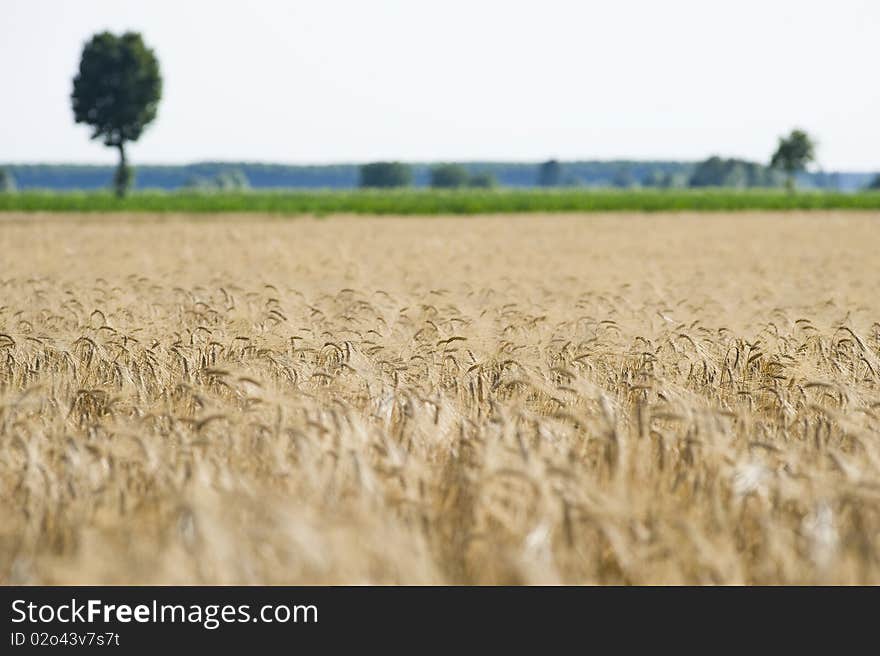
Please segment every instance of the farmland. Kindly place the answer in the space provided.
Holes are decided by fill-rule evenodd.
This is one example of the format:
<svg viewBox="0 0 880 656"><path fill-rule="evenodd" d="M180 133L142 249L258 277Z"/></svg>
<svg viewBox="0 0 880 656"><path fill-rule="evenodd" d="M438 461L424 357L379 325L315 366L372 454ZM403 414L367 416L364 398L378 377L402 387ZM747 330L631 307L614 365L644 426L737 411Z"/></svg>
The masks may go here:
<svg viewBox="0 0 880 656"><path fill-rule="evenodd" d="M873 199L879 196L752 194L443 195L406 192L397 213L481 212L467 203L500 198L493 211L516 212L524 199L593 199L590 209L557 205L544 210L615 209L615 214L534 214L519 216L352 217L353 212L390 212L377 195L172 195L159 213L159 195L133 194L123 205L103 195L9 195L0 230L0 583L476 583L697 583L880 583L880 325L879 212L796 211L814 199ZM298 213L346 211L317 219L217 213L233 209ZM721 199L748 199L741 209L777 202L789 212L725 212ZM662 213L684 197L708 203L711 213Z"/></svg>

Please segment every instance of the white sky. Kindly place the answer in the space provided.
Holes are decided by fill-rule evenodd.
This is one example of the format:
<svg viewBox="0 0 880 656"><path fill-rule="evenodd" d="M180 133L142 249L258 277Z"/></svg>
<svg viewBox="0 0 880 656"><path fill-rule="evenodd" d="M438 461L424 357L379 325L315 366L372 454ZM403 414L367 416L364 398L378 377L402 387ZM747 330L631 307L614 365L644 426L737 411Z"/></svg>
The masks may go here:
<svg viewBox="0 0 880 656"><path fill-rule="evenodd" d="M880 170L880 0L538 0L309 0L237 0L2 0L0 15L0 162L114 162L117 154L88 138L88 128L73 124L69 96L82 45L96 30L140 30L159 57L166 85L157 120L130 150L135 163L179 163L209 159L312 163L390 158L409 160L504 160L644 158L698 159L715 153L767 160L779 134L799 125L818 137L820 165L831 169Z"/></svg>

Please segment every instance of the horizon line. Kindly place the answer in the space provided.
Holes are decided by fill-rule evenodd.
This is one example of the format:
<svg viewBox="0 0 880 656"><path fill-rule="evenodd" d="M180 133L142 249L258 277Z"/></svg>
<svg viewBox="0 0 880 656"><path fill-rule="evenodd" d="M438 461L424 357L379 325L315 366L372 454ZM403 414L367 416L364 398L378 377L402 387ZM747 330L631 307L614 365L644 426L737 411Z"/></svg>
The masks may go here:
<svg viewBox="0 0 880 656"><path fill-rule="evenodd" d="M183 167L203 165L214 165L273 166L311 168L360 166L371 163L382 162L398 162L413 166L447 164L476 165L482 164L503 165L538 165L554 160L562 164L592 163L615 164L698 164L714 157L718 157L724 160L737 160L761 165L769 168L769 164L762 161L733 156L714 155L703 159L618 158L600 159L572 159L554 158L521 160L517 159L410 159L380 158L369 160L350 160L315 162L296 162L273 160L200 159L183 162L139 161L132 162L132 167ZM100 162L34 160L36 161L10 161L0 162L0 167L37 166L49 166L106 167L115 168L116 164ZM875 169L861 168L831 168L820 167L806 171L806 173L873 173L880 171L880 167Z"/></svg>

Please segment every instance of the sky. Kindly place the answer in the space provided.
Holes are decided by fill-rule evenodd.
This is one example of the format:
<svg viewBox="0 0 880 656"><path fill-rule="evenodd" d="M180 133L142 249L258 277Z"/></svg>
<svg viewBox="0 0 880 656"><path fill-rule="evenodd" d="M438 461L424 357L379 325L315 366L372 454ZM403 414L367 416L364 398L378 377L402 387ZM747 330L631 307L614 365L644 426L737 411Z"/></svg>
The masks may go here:
<svg viewBox="0 0 880 656"><path fill-rule="evenodd" d="M523 3L516 0L238 0L1 0L0 73L5 93L0 106L0 162L114 163L117 153L89 139L89 128L73 122L69 95L83 45L94 32L138 30L159 58L165 85L157 119L128 151L134 163L181 163L209 160L260 161L288 163L360 162L374 160L439 161L579 159L700 159L715 154L767 161L780 135L799 126L818 139L818 165L829 170L880 170L880 3L876 0L543 0Z"/></svg>

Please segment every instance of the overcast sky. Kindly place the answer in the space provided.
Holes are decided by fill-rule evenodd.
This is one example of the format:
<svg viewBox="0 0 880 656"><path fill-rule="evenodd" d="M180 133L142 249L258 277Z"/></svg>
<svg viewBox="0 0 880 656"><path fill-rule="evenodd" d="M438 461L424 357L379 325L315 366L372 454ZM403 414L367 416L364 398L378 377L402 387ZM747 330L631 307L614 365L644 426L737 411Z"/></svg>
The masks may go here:
<svg viewBox="0 0 880 656"><path fill-rule="evenodd" d="M426 160L507 160L639 158L696 159L716 153L766 161L780 134L798 125L818 138L820 164L829 169L880 170L880 0L542 0L522 3L515 0L258 0L229 2L222 0L3 0L0 28L0 162L115 162L116 153L89 139L88 128L73 123L69 96L82 45L95 31L137 29L158 53L166 86L156 121L129 151L135 163L181 163L208 159L313 163L383 159Z"/></svg>

